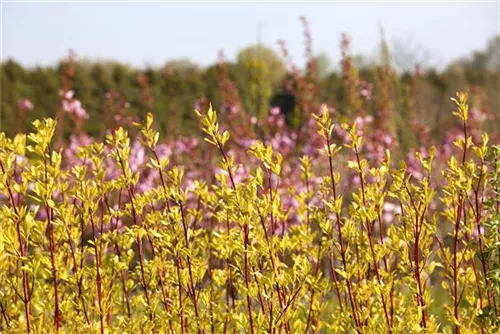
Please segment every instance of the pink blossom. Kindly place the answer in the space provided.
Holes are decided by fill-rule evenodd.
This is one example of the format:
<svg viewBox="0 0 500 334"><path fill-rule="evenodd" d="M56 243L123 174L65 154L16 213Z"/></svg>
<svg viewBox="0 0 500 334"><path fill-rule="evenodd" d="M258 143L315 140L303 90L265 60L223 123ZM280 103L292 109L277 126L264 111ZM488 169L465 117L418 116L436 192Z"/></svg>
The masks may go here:
<svg viewBox="0 0 500 334"><path fill-rule="evenodd" d="M147 175L141 175L141 176L138 183L136 187L136 190L140 193L144 193L154 188L156 184L157 174L157 173L148 172Z"/></svg>
<svg viewBox="0 0 500 334"><path fill-rule="evenodd" d="M231 105L229 109L230 113L233 114L237 113L240 109L239 107L235 105Z"/></svg>
<svg viewBox="0 0 500 334"><path fill-rule="evenodd" d="M484 236L485 232L485 229L482 225L479 229L476 225L472 230L472 236L477 239L481 236L480 235Z"/></svg>
<svg viewBox="0 0 500 334"><path fill-rule="evenodd" d="M480 109L478 108L471 108L469 112L470 118L471 120L476 121L480 123L483 122L489 118L487 114Z"/></svg>
<svg viewBox="0 0 500 334"><path fill-rule="evenodd" d="M221 110L225 111L231 114L235 114L239 112L240 110L239 106L235 104L232 104L228 102L226 102L221 106Z"/></svg>
<svg viewBox="0 0 500 334"><path fill-rule="evenodd" d="M129 161L130 169L134 172L135 172L139 171L139 167L144 163L146 156L146 151L145 149L139 141L134 141L131 148Z"/></svg>
<svg viewBox="0 0 500 334"><path fill-rule="evenodd" d="M16 157L15 161L17 165L21 165L26 163L28 162L28 158L24 156L17 154L16 153Z"/></svg>
<svg viewBox="0 0 500 334"><path fill-rule="evenodd" d="M373 95L373 84L366 81L360 80L358 81L359 91L359 95L365 99L365 100L369 101L372 99Z"/></svg>
<svg viewBox="0 0 500 334"><path fill-rule="evenodd" d="M359 116L358 115L355 119L355 123L359 126L361 126L359 127L363 126L364 122L364 118L363 118Z"/></svg>
<svg viewBox="0 0 500 334"><path fill-rule="evenodd" d="M389 146L390 145L394 142L394 138L391 135L387 134L382 137L382 139L383 143Z"/></svg>
<svg viewBox="0 0 500 334"><path fill-rule="evenodd" d="M64 111L75 116L78 119L88 119L89 117L88 113L85 110L81 105L80 101L76 99L72 100L68 100L64 99L62 102L62 107Z"/></svg>
<svg viewBox="0 0 500 334"><path fill-rule="evenodd" d="M163 143L156 145L156 151L160 159L166 158L171 156L173 153L172 147L169 145Z"/></svg>
<svg viewBox="0 0 500 334"><path fill-rule="evenodd" d="M384 211L393 212L396 210L397 206L394 204L387 202L386 201L383 205L383 209Z"/></svg>
<svg viewBox="0 0 500 334"><path fill-rule="evenodd" d="M234 182L239 183L240 183L246 179L250 174L250 171L248 167L244 166L240 166L236 169L235 169L233 177L234 177Z"/></svg>
<svg viewBox="0 0 500 334"><path fill-rule="evenodd" d="M60 92L61 96L62 96L66 99L69 100L73 99L75 93L74 90L68 90L65 92L60 91L62 92Z"/></svg>
<svg viewBox="0 0 500 334"><path fill-rule="evenodd" d="M79 135L71 135L68 147L63 151L63 156L66 163L70 166L80 163L80 159L78 159L77 155L79 151L80 147L90 146L93 142L93 138L90 137L84 134Z"/></svg>
<svg viewBox="0 0 500 334"><path fill-rule="evenodd" d="M395 216L394 217L394 213L390 212L389 212L382 214L382 218L383 222L387 223L391 223L393 220Z"/></svg>
<svg viewBox="0 0 500 334"><path fill-rule="evenodd" d="M255 144L256 140L252 138L237 138L239 144L246 150L248 150L251 146Z"/></svg>
<svg viewBox="0 0 500 334"><path fill-rule="evenodd" d="M285 123L284 117L278 113L279 114L275 114L272 110L271 113L270 115L269 115L267 120L270 126L276 128L280 128L284 127ZM271 110L275 109L276 108L272 108ZM278 110L280 109L278 108L277 108Z"/></svg>
<svg viewBox="0 0 500 334"><path fill-rule="evenodd" d="M33 110L34 106L32 102L29 99L25 98L23 99L21 99L18 103L18 108L21 112L25 112L28 111Z"/></svg>
<svg viewBox="0 0 500 334"><path fill-rule="evenodd" d="M274 107L270 109L270 114L276 116L280 114L280 108L278 107Z"/></svg>

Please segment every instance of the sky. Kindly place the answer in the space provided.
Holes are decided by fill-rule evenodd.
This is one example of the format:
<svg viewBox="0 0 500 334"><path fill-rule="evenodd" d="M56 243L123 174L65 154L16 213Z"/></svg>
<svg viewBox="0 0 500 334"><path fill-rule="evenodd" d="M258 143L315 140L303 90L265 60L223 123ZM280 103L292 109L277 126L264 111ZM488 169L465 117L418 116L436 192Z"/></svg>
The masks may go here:
<svg viewBox="0 0 500 334"><path fill-rule="evenodd" d="M203 66L216 62L218 51L222 49L228 59L233 60L241 48L258 42L258 27L260 22L262 43L279 50L277 44L278 39L285 40L294 61L299 65L304 62L304 45L300 16L305 15L310 23L313 37L313 50L316 54L326 53L335 65L340 59L340 37L342 32L348 33L352 40L353 53L375 58L380 40L379 21L383 26L390 46L403 45L410 51L407 56L414 57L438 67L460 57L470 55L473 50L484 49L488 39L500 32L499 13L499 2L487 3L373 3L137 3L125 3L95 2L91 3L59 2L30 3L8 2L4 0L1 5L1 60L11 58L25 66L52 65L65 56L70 48L82 58L93 60L115 60L139 67L161 66L171 59L187 58Z"/></svg>

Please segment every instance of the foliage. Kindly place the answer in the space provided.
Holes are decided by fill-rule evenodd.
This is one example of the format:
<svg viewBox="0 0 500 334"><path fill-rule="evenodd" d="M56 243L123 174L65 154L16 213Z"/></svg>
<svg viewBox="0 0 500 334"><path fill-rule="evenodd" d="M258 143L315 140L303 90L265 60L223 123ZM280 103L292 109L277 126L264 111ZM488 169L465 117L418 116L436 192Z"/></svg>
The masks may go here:
<svg viewBox="0 0 500 334"><path fill-rule="evenodd" d="M392 67L389 49L382 32L380 64L358 66L347 34L341 38L341 71L326 73L326 59L314 54L309 21L302 17L306 60L303 70L291 60L285 42L280 42L284 62L272 50L260 45L240 51L237 63L227 62L221 52L218 63L205 69L184 60L169 61L163 68L140 71L120 64L77 61L73 52L55 68L24 69L11 60L1 65L2 132L0 140L0 332L60 332L279 333L495 333L499 331L500 275L500 148L498 144L498 69L495 63L499 39L492 41L485 52L476 52L471 59L459 60L441 72L430 69L398 74ZM469 88L452 99L457 111L449 113L451 92Z"/></svg>
<svg viewBox="0 0 500 334"><path fill-rule="evenodd" d="M119 127L107 133L104 142L79 134L71 145L56 145L57 122L49 118L33 122L33 132L12 137L0 133L0 229L0 282L1 330L8 332L134 332L205 333L210 332L419 333L498 333L499 273L499 194L499 146L490 146L488 134L476 136L466 93L459 93L454 101L462 132L454 134L455 155L448 145L420 149L405 159L393 161L391 134L374 135L369 118L341 119L325 106L304 119L311 126L304 130L288 129L281 114L273 112L257 126L264 128L263 140L245 136L244 130L230 114L218 114L211 106L196 111L207 143L201 144L181 138L172 143L161 139L150 114L131 128ZM444 304L438 304L435 288L442 286L446 294ZM221 119L231 119L231 136ZM77 124L84 121L75 114L71 121ZM62 100L77 100L63 94Z"/></svg>
<svg viewBox="0 0 500 334"><path fill-rule="evenodd" d="M498 123L500 119L499 91L500 73L498 65L498 38L492 39L485 49L476 51L468 58L460 59L438 69L415 63L408 64L406 73L390 70L387 44L382 42L380 61L357 65L356 42L347 52L342 45L342 63L327 69L325 57L310 50L312 44L311 33L305 24L306 50L305 64L298 60L292 61L289 56L279 57L273 49L261 45L248 47L240 50L234 62L226 62L225 75L216 64L204 68L185 60L172 60L157 68L140 69L113 62L90 62L84 60L70 64L66 59L54 66L25 68L11 59L0 64L0 129L12 136L17 132L28 132L32 121L45 117L58 118L64 139L68 140L72 133L71 122L59 119L59 90L73 90L92 119L101 118L103 122L86 122L83 126L84 131L95 137L104 137L107 129L121 126L120 119L115 119L114 114L125 110L128 115L143 117L148 111L153 113L161 131L167 135L189 135L197 130L197 122L192 112L193 106L211 101L215 108L222 111L227 108L224 96L227 85L220 85L226 76L233 84L239 98L238 104L248 115L264 119L269 107L280 107L282 114L295 114L287 119L298 128L306 125L302 112L308 114L324 103L354 118L361 111L375 118L386 113L391 117L387 124L400 141L412 143L411 131L396 131L405 127L413 127L414 118L429 129L429 138L438 141L442 140L444 131L454 127L454 120L446 108L448 97L458 90L470 89L472 106L479 109ZM18 102L26 97L36 106L33 111L19 118ZM400 104L402 95L411 97L415 116L410 117L404 104ZM492 132L493 125L487 125Z"/></svg>

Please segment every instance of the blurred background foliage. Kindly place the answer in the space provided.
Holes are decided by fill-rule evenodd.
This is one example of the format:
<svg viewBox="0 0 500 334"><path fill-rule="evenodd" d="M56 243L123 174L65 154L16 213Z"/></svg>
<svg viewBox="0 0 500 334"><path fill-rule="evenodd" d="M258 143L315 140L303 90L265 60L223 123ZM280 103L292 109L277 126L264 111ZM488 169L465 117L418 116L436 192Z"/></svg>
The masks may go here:
<svg viewBox="0 0 500 334"><path fill-rule="evenodd" d="M239 108L258 119L266 117L271 107L278 106L293 126L303 126L301 114L312 111L322 103L335 108L340 115L351 116L361 113L384 119L385 126L396 135L403 149L415 147L415 130L412 121L417 119L419 123L427 125L432 139L441 140L446 130L456 125L450 110L449 96L460 90L471 90L472 106L481 109L490 119L488 131L496 132L500 118L500 36L492 37L483 50L477 50L467 57L458 59L439 70L426 63L426 59L408 44L407 49L398 44L390 51L383 37L377 62L359 55L351 55L349 40L346 35L340 48L342 57L341 66L335 66L326 54L313 55L306 37L306 65L297 65L288 60L284 43L281 54L270 47L259 45L248 46L240 51L235 62L227 62L221 53L218 63L204 68L186 59L169 60L163 67L140 69L116 62L90 62L84 59L75 63L69 85L91 118L83 127L89 135L101 137L108 128L113 127L113 119L119 113L142 117L149 111L153 112L162 135L186 135L200 132L193 108L207 106L210 101L215 109L223 110L229 106ZM28 131L31 121L43 117L56 117L60 106L59 92L65 84L67 65L64 60L53 67L24 68L13 60L8 60L1 64L1 130L11 135L17 131ZM31 100L35 107L26 117L23 124L19 125L18 101L25 98ZM70 136L71 124L65 119L65 136Z"/></svg>

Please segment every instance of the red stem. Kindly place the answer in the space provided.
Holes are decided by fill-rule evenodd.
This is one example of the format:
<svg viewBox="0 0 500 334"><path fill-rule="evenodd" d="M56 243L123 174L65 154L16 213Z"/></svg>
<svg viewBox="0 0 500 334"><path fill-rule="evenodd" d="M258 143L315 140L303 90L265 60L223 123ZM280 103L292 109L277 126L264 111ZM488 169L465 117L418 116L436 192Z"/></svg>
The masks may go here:
<svg viewBox="0 0 500 334"><path fill-rule="evenodd" d="M191 259L190 255L187 255L188 271L189 272L191 296L193 302L195 314L198 322L198 333L205 333L204 328L200 328L201 326L200 318L198 309L196 293L193 276L192 269ZM190 248L188 234L188 228L187 223L185 217L185 210L181 201L179 206L181 213L182 220L182 224L184 231L184 235L186 247L188 249Z"/></svg>
<svg viewBox="0 0 500 334"><path fill-rule="evenodd" d="M28 244L29 240L24 241L21 231L19 212L16 205L12 190L10 185L9 178L6 178L5 183L8 190L9 196L14 212L17 217L16 226L16 230L18 238L19 246L19 250L22 257L26 259L27 251L25 247L25 242ZM30 300L31 300L29 290L28 274L26 270L22 270L23 290L23 298L24 308L26 320L27 329L27 333L31 333ZM2 174L6 174L2 161L0 161L0 167L2 171Z"/></svg>
<svg viewBox="0 0 500 334"><path fill-rule="evenodd" d="M340 216L338 212L336 212L337 228L339 237L340 251L344 270L347 275L347 267L346 252L342 235L342 229ZM348 292L351 308L352 314L355 324L357 328L361 326L357 313L355 300L353 294L351 280L349 276L346 280ZM337 201L336 185L333 173L332 153L330 146L330 139L326 137L328 152L329 168L331 184L332 184L333 199Z"/></svg>
<svg viewBox="0 0 500 334"><path fill-rule="evenodd" d="M127 270L122 268L121 273L122 289L126 305L127 312L127 316L130 320L131 316L131 311L129 299L129 294L127 284ZM122 257L122 253L119 246L117 241L114 240L115 251L118 257L121 264ZM121 209L121 198L122 192L120 189L118 200L118 208ZM110 211L109 203L105 195L104 199L108 212ZM116 230L118 225L118 216L115 220L114 230Z"/></svg>
<svg viewBox="0 0 500 334"><path fill-rule="evenodd" d="M185 331L184 312L183 308L182 289L180 271L180 255L177 249L175 255L176 259L175 263L177 271L178 288L179 300L179 307L181 327L181 333L184 334ZM157 167L161 182L164 194L164 198L168 212L170 212L170 206L168 198L168 194L165 181L163 175L163 173L160 167ZM160 166L160 160L154 147L151 147L151 151L152 151L155 157L156 163ZM176 246L178 242L177 237L178 236L174 236ZM175 231L172 226L172 231L174 235L175 235Z"/></svg>
<svg viewBox="0 0 500 334"><path fill-rule="evenodd" d="M375 252L374 247L373 239L371 231L372 229L370 226L368 219L366 219L365 223L366 225L371 253L372 255L374 268L376 273L377 280L379 285L382 285L382 280L379 272L379 268L378 263ZM358 167L362 193L362 202L364 207L366 208L366 200L365 193L364 178L358 149L357 145L354 145L354 149L356 157ZM380 291L381 299L383 305L385 318L389 329L389 333L392 333L392 327L390 319L388 314L386 301L382 291ZM418 242L417 245L418 248Z"/></svg>
<svg viewBox="0 0 500 334"><path fill-rule="evenodd" d="M244 237L244 265L245 283L247 291L246 295L250 329L251 334L254 334L253 318L252 313L251 302L251 298L249 293L250 283L249 273L248 266L248 251L249 235L248 226L246 223L243 227ZM236 191L236 187L232 173L231 169L228 165L228 159L220 143L217 140L217 146L219 149L227 166L227 170L229 175L231 184L234 192Z"/></svg>
<svg viewBox="0 0 500 334"><path fill-rule="evenodd" d="M56 247L54 235L54 228L52 222L52 211L46 201L45 207L47 218L47 227L49 235L49 245L51 262L53 281L54 290L55 294L55 316L54 323L56 328L56 332L58 332L61 326L62 321L61 314L59 306L58 283L58 273L56 263L55 255L56 251ZM45 185L46 191L48 188L48 173L47 164L46 153L44 153L43 158L44 163Z"/></svg>
<svg viewBox="0 0 500 334"><path fill-rule="evenodd" d="M104 317L102 305L102 283L100 270L101 264L101 257L100 250L98 246L97 234L92 212L89 207L88 212L92 229L92 233L94 244L95 255L96 267L96 283L98 298L98 302L100 318L100 328L101 334L104 334ZM83 209L83 204L82 207Z"/></svg>
<svg viewBox="0 0 500 334"><path fill-rule="evenodd" d="M142 283L144 290L145 295L148 308L149 318L153 322L154 316L151 306L149 290L148 284L146 280L144 266L144 256L142 239L137 235L136 240L138 247L141 277ZM137 215L134 202L134 196L131 184L128 184L127 190L129 197L129 203L131 204L132 212L132 216L134 223L134 225L139 226ZM116 153L123 173L128 182L128 177L121 157L117 149Z"/></svg>

